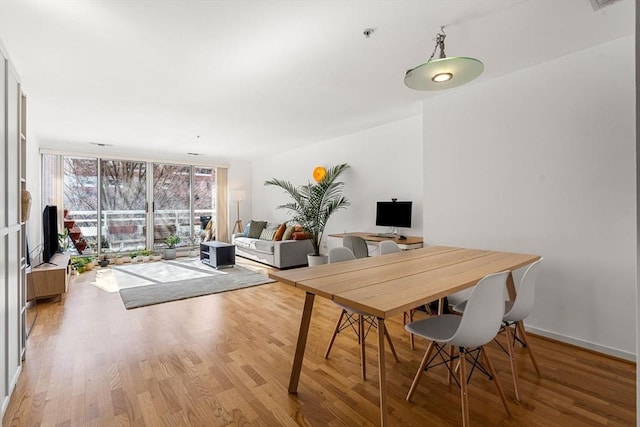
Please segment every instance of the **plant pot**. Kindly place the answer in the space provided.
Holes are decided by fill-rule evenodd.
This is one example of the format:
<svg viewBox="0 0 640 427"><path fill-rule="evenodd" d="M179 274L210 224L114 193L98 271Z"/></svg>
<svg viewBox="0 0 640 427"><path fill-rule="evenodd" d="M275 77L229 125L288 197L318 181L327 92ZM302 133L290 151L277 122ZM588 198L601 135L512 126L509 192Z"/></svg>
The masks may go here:
<svg viewBox="0 0 640 427"><path fill-rule="evenodd" d="M108 266L110 262L108 259L103 259L98 262L99 266L103 268Z"/></svg>
<svg viewBox="0 0 640 427"><path fill-rule="evenodd" d="M152 261L160 261L162 259L162 255L152 255L151 258Z"/></svg>
<svg viewBox="0 0 640 427"><path fill-rule="evenodd" d="M85 270L88 271L92 270L95 266L95 261L94 263L93 261L86 264L85 265Z"/></svg>
<svg viewBox="0 0 640 427"><path fill-rule="evenodd" d="M325 264L329 263L328 262L328 256L326 255L319 255L309 254L307 255L308 261L308 265L311 266L315 266Z"/></svg>
<svg viewBox="0 0 640 427"><path fill-rule="evenodd" d="M138 257L140 258L140 262L149 262L150 258L150 256L143 256L145 255Z"/></svg>
<svg viewBox="0 0 640 427"><path fill-rule="evenodd" d="M174 248L168 248L164 250L164 259L167 260L171 260L176 259L176 249Z"/></svg>
<svg viewBox="0 0 640 427"><path fill-rule="evenodd" d="M114 264L117 265L122 265L124 262L122 258L120 257L114 259Z"/></svg>
<svg viewBox="0 0 640 427"><path fill-rule="evenodd" d="M130 263L132 262L132 258L128 256L125 256L121 257L122 262L125 263Z"/></svg>

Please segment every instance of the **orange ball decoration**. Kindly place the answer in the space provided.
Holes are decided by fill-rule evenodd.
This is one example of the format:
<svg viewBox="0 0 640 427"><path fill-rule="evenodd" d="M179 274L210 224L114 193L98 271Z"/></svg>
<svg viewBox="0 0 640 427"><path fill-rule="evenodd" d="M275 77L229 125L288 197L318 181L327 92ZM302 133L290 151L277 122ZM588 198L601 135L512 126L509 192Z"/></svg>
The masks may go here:
<svg viewBox="0 0 640 427"><path fill-rule="evenodd" d="M313 171L313 177L316 182L320 182L321 181L325 178L326 174L326 170L325 168L321 166L317 166Z"/></svg>

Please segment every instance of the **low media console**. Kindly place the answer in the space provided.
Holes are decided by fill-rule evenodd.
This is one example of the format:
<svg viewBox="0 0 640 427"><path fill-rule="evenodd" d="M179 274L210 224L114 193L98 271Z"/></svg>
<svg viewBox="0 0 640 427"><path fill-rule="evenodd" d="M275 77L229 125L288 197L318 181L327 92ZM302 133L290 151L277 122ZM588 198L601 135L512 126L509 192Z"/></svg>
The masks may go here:
<svg viewBox="0 0 640 427"><path fill-rule="evenodd" d="M70 254L66 253L57 253L52 256L50 263L45 263L33 268L27 274L27 301L34 299L50 297L63 294L67 292L70 272Z"/></svg>
<svg viewBox="0 0 640 427"><path fill-rule="evenodd" d="M217 241L200 242L200 256L201 262L217 269L224 267L231 267L235 265L235 245Z"/></svg>

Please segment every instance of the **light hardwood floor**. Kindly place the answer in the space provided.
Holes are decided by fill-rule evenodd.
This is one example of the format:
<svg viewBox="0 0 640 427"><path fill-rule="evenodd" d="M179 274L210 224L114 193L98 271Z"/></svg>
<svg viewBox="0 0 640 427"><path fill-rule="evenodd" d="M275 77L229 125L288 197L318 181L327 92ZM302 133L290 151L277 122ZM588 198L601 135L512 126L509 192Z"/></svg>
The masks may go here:
<svg viewBox="0 0 640 427"><path fill-rule="evenodd" d="M337 336L329 361L322 358L340 309L320 297L316 301L298 395L286 393L304 296L302 292L278 283L125 311L118 293L109 294L91 285L95 273L89 272L74 277L68 293L59 300L41 301L35 327L28 341L25 365L3 420L3 426L156 426L280 425L331 426L379 425L376 335L368 338L367 381L361 380L358 346L354 336L346 331ZM532 336L531 341L544 377L538 379L524 349L517 349L522 402L515 401L507 358L494 344L488 345L514 417L508 419L493 386L482 374L474 374L469 387L470 417L472 425L539 426L606 425L635 426L635 364ZM447 385L445 371L438 368L425 373L411 404L404 400L427 343L416 339L416 351L412 351L400 317L387 322L400 362L388 358L387 369L390 421L395 426L461 425L459 392L455 384Z"/></svg>

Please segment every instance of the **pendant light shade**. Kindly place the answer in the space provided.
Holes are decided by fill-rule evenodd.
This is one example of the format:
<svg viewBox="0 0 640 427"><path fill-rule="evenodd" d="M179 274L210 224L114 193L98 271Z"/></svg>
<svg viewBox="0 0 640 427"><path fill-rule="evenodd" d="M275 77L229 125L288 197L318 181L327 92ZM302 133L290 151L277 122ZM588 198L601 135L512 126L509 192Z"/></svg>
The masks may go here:
<svg viewBox="0 0 640 427"><path fill-rule="evenodd" d="M474 58L462 57L446 57L444 45L445 36L444 31L436 36L436 45L432 54L427 62L407 71L404 79L406 86L415 90L432 91L446 89L456 87L469 82L476 78L483 72L484 66L482 62ZM438 59L432 60L435 54L438 49L440 49L440 55Z"/></svg>

